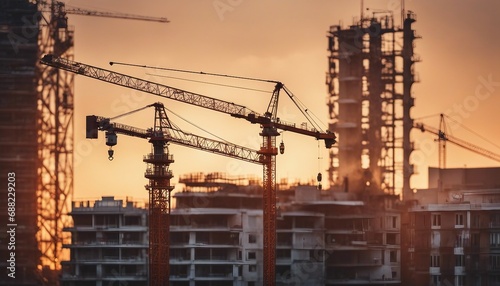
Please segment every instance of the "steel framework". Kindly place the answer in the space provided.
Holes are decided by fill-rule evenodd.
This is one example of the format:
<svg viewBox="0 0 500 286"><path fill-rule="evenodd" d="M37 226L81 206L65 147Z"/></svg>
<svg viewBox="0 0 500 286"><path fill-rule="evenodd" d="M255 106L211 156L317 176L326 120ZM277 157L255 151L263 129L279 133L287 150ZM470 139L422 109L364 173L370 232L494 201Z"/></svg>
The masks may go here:
<svg viewBox="0 0 500 286"><path fill-rule="evenodd" d="M411 193L409 186L410 178L414 171L409 159L414 146L409 137L412 126L410 110L415 103L411 93L412 84L417 81L413 66L418 59L413 52L413 42L416 37L411 25L415 20L415 15L409 12L403 22L403 28L395 28L393 16L389 13L382 17L363 18L360 22L345 29L340 26L331 26L328 37L329 41L329 69L326 75L326 82L329 94L328 102L331 131L338 133L341 142L331 150L328 177L330 184L340 186L345 190L368 195L372 192L380 191L390 194L401 193L407 196ZM398 39L400 34L404 40Z"/></svg>
<svg viewBox="0 0 500 286"><path fill-rule="evenodd" d="M73 166L74 102L74 74L42 65L38 65L37 79L38 83L38 111L39 115L38 124L38 182L37 186L38 214L38 230L37 237L42 255L42 265L46 265L53 269L60 269L59 260L65 256L62 249L62 244L70 238L62 232L63 227L69 226L70 219L67 214L70 210L71 199L73 192ZM68 26L66 16L58 13L56 6L52 5L50 13L39 13L40 21L39 55L52 53L73 59L74 31ZM40 12L43 7L39 7Z"/></svg>

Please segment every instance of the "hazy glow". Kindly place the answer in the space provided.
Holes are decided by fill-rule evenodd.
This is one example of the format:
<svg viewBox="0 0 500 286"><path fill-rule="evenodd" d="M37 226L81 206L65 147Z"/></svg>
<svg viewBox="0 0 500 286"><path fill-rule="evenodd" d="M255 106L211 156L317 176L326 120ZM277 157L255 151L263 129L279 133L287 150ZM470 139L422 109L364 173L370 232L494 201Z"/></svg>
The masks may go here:
<svg viewBox="0 0 500 286"><path fill-rule="evenodd" d="M326 124L327 118L325 75L327 64L327 43L326 32L331 25L341 22L348 26L354 17L359 17L359 2L343 0L293 1L278 0L274 1L198 1L196 6L187 1L93 1L72 0L70 5L84 8L167 17L172 23L165 24L69 15L70 23L75 26L75 60L107 68L109 60L280 80ZM478 2L445 0L436 2L424 1L407 1L406 8L417 13L417 21L414 27L423 38L416 41L416 51L424 61L415 65L422 82L414 85L415 107L411 112L415 118L443 112L492 141L499 141L495 119L499 119L498 108L500 104L500 36L496 30L500 23L500 2L492 0ZM95 198L105 194L146 199L143 156L150 151L150 144L145 140L120 136L115 151L115 160L109 162L103 136L97 141L85 140L85 115L113 116L146 105L161 99L85 78L76 77L75 131L75 198ZM318 163L318 143L313 139L285 132L286 153L277 157L278 180L285 177L308 181L320 171L325 179L329 156L322 145L320 152L322 160ZM257 149L260 143L259 128L238 119L176 102L161 100L169 108L208 130L232 142ZM262 170L259 166L173 145L169 147L176 160L172 167L175 176L192 172L225 172L235 175L246 174L261 176ZM146 75L146 70L112 67L113 70L151 79L211 96L234 101L259 112L265 111L273 86L258 84L249 87L268 90L267 94L204 85ZM427 165L437 166L437 146L431 135L413 131L414 139L421 149L412 155L421 174L412 179L413 187L426 187ZM494 166L498 164L468 152L449 146L448 151L448 167ZM146 128L153 125L153 110L147 110L133 116L119 119L121 123ZM280 118L297 123L304 121L299 112L290 101L283 97L279 106ZM500 149L487 144L461 128L453 128L453 135L500 153ZM396 9L401 1L365 1L365 7L376 9ZM173 116L174 121L188 131L204 136L209 136ZM438 127L439 117L424 120L428 124Z"/></svg>

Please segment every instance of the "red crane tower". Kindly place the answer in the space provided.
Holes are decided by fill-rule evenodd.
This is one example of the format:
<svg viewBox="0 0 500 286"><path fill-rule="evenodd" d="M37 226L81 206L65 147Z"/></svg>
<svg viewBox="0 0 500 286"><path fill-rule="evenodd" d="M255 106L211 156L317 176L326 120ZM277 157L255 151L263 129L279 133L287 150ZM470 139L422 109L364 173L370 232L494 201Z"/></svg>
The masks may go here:
<svg viewBox="0 0 500 286"><path fill-rule="evenodd" d="M262 155L263 169L263 221L264 245L263 249L264 259L263 272L265 285L275 285L276 214L276 157L277 153L276 138L279 134L278 129L313 137L319 140L324 140L325 146L329 148L336 143L335 133L323 132L317 129L307 129L299 127L293 124L280 121L277 117L277 112L279 93L282 89L294 100L292 95L281 82L277 82L266 112L262 115L255 112L244 106L183 90L100 68L54 56L49 54L41 58L41 63L47 65L106 82L144 92L224 113L234 117L244 119L253 124L259 124L261 128L262 145L258 153Z"/></svg>

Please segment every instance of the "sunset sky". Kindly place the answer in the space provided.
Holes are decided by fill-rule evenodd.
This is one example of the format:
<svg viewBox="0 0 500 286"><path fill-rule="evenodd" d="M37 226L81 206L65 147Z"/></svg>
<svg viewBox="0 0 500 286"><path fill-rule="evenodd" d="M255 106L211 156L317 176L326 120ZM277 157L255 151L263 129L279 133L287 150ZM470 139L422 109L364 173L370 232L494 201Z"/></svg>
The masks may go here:
<svg viewBox="0 0 500 286"><path fill-rule="evenodd" d="M277 80L282 82L326 125L328 121L325 78L327 67L327 32L330 26L342 23L345 27L360 17L360 1L342 0L280 0L266 1L258 0L142 1L120 0L94 1L72 0L67 5L93 10L128 13L169 18L169 24L69 15L69 23L75 27L75 60L240 104L262 113L266 110L273 88L270 84L190 76L195 81L210 81L268 91L261 92L230 88L156 76L187 77L183 74L116 66L110 67L108 62L113 61ZM406 1L406 9L417 13L416 31L422 38L415 41L415 51L423 60L415 66L421 82L414 85L415 106L412 111L413 118L435 127L439 125L439 113L444 113L467 128L450 123L450 134L500 154L500 129L497 122L500 118L500 2L495 0L465 1ZM85 140L85 115L97 115L111 117L160 101L173 111L206 130L234 143L256 149L260 143L259 128L245 121L215 112L119 87L77 75L75 82L75 200L98 198L103 195L128 196L137 199L147 198L144 174L146 166L141 157L150 152L150 145L146 140L119 135L114 160L109 162L102 132L98 141ZM286 153L277 157L277 177L306 182L322 172L325 179L328 162L328 151L314 139L286 132L283 136ZM231 175L249 175L262 176L262 167L248 163L172 144L170 150L176 161L171 166L177 182L179 175L195 172L225 172ZM412 188L427 188L427 167L438 165L437 145L433 136L414 129L411 135L420 149L411 156L420 174L413 177ZM448 144L447 167L470 167L499 166L496 162ZM153 109L147 109L133 115L120 118L118 122L142 128L153 127ZM278 110L281 119L299 124L305 120L283 92ZM396 25L400 25L400 1L367 1L363 3L367 11L394 10ZM211 136L170 113L171 120L186 131L207 137ZM468 130L473 131L491 141L485 141Z"/></svg>

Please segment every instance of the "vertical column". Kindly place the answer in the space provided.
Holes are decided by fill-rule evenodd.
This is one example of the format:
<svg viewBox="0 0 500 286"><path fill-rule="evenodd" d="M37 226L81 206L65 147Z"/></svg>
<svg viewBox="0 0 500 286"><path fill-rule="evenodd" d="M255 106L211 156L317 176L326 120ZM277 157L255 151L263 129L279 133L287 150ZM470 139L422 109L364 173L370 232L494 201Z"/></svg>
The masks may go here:
<svg viewBox="0 0 500 286"><path fill-rule="evenodd" d="M406 19L404 20L403 35L403 103L403 183L403 199L407 200L412 198L413 193L410 187L410 179L414 172L413 165L410 164L410 156L413 150L413 143L410 139L410 133L413 127L413 119L411 118L410 111L414 104L414 98L412 97L411 90L413 84L416 80L413 71L413 64L415 63L413 47L414 43L412 42L416 39L415 32L412 28L412 23L416 22L415 16L412 12L408 12Z"/></svg>
<svg viewBox="0 0 500 286"><path fill-rule="evenodd" d="M144 177L149 178L149 183L146 187L149 193L149 285L155 286L168 285L169 281L169 258L170 238L169 234L170 222L170 194L174 187L170 183L170 179L174 176L169 169L169 165L174 162L173 156L168 153L167 142L160 131L150 141L153 146L153 152L146 156L143 161L149 164Z"/></svg>
<svg viewBox="0 0 500 286"><path fill-rule="evenodd" d="M264 284L272 286L276 283L275 265L276 259L275 255L276 245L276 160L277 151L276 144L276 138L279 134L275 128L267 126L266 125L260 135L263 137L263 146L261 147L260 152L264 157L263 186L264 186L263 195L263 236L264 240L263 247L263 272Z"/></svg>

